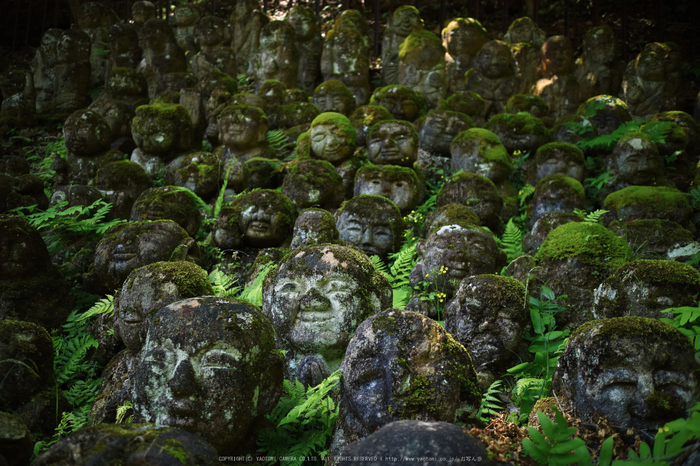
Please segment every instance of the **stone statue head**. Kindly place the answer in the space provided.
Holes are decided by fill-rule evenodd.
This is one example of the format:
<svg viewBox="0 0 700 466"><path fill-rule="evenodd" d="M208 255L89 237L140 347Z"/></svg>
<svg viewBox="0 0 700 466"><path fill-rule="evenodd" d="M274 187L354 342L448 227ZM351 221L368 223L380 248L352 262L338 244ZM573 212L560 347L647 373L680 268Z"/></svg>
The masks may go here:
<svg viewBox="0 0 700 466"><path fill-rule="evenodd" d="M275 406L282 391L282 357L275 349L274 330L259 308L237 299L210 296L187 299L162 308L153 315L136 370L132 374L134 410L138 420L182 428L200 436L213 445L220 454L231 453L247 435L252 424Z"/></svg>
<svg viewBox="0 0 700 466"><path fill-rule="evenodd" d="M404 120L412 122L426 113L427 109L425 98L409 86L399 85L391 85L375 89L370 100L370 104L381 106L387 109L396 120Z"/></svg>
<svg viewBox="0 0 700 466"><path fill-rule="evenodd" d="M313 120L309 131L310 135L312 155L317 158L327 161L335 165L349 158L353 153L355 146L356 134L355 130L347 117L339 113L331 112L327 112L319 115Z"/></svg>
<svg viewBox="0 0 700 466"><path fill-rule="evenodd" d="M412 167L418 156L418 145L419 141L417 133L410 122L398 120L396 121L385 121L377 123L372 127L367 137L368 157L371 163L382 165L395 165L407 167Z"/></svg>
<svg viewBox="0 0 700 466"><path fill-rule="evenodd" d="M420 13L416 7L409 5L404 5L395 9L391 17L388 22L387 28L396 35L403 36L407 36L412 32L423 27L423 21L420 16Z"/></svg>
<svg viewBox="0 0 700 466"><path fill-rule="evenodd" d="M558 35L549 37L542 45L541 52L541 65L543 73L546 77L550 77L561 74L568 74L573 70L574 62L574 51L570 39L565 36Z"/></svg>
<svg viewBox="0 0 700 466"><path fill-rule="evenodd" d="M657 429L666 423L686 415L686 411L700 399L700 367L695 359L692 344L688 338L669 324L654 319L638 317L621 317L588 322L577 329L559 360L553 379L553 387L568 406L572 407L583 420L591 420L595 413L607 417L612 424L620 428Z"/></svg>
<svg viewBox="0 0 700 466"><path fill-rule="evenodd" d="M658 178L663 178L663 170L664 163L653 140L647 134L640 132L632 132L624 135L617 143L610 158L610 167L617 176L616 182L631 185L650 185Z"/></svg>
<svg viewBox="0 0 700 466"><path fill-rule="evenodd" d="M327 80L315 88L312 99L312 103L318 107L319 112L335 112L343 115L348 116L355 110L356 105L355 98L352 92L342 81L336 80Z"/></svg>
<svg viewBox="0 0 700 466"><path fill-rule="evenodd" d="M425 149L436 155L443 156L449 156L450 152L450 145L455 136L473 126L471 118L467 114L441 108L437 108L429 112L424 119L416 121L415 126L418 131L420 147Z"/></svg>
<svg viewBox="0 0 700 466"><path fill-rule="evenodd" d="M193 135L192 121L185 107L178 104L164 104L146 105L136 108L136 115L132 122L132 136L137 146L147 154L164 155L177 151L184 151L191 147Z"/></svg>
<svg viewBox="0 0 700 466"><path fill-rule="evenodd" d="M315 13L311 8L304 6L296 5L290 9L287 15L286 20L293 26L296 33L296 38L298 42L305 42L311 40L319 34L319 24Z"/></svg>
<svg viewBox="0 0 700 466"><path fill-rule="evenodd" d="M466 173L462 172L453 176L445 182L437 197L437 208L447 204L461 204L471 208L479 216L482 225L486 226L495 232L498 228L500 221L500 215L503 208L503 201L494 184L489 178L473 173Z"/></svg>
<svg viewBox="0 0 700 466"><path fill-rule="evenodd" d="M340 239L349 243L360 249L368 256L377 255L385 261L389 253L399 250L405 225L399 209L393 202L384 197L371 195L362 195L354 197L343 206L338 212L336 225L340 235Z"/></svg>
<svg viewBox="0 0 700 466"><path fill-rule="evenodd" d="M514 75L515 71L512 55L509 46L504 42L496 40L492 40L483 44L476 57L474 67L478 72L487 78L491 79L495 79Z"/></svg>
<svg viewBox="0 0 700 466"><path fill-rule="evenodd" d="M535 155L535 163L537 168L536 181L548 176L557 174L566 176L574 179L583 184L585 173L585 161L583 152L577 147L572 144L553 142L539 147Z"/></svg>
<svg viewBox="0 0 700 466"><path fill-rule="evenodd" d="M366 146L366 137L372 126L380 121L390 120L394 119L390 112L384 107L377 105L365 105L356 108L354 112L348 117L356 131L357 135L356 142L357 146Z"/></svg>
<svg viewBox="0 0 700 466"><path fill-rule="evenodd" d="M247 151L258 147L266 141L266 135L269 127L268 120L264 112L260 108L251 106L244 104L232 104L224 108L219 115L218 121L219 125L219 141L230 149L236 151Z"/></svg>
<svg viewBox="0 0 700 466"><path fill-rule="evenodd" d="M490 131L482 128L473 128L461 132L453 139L450 148L452 172L462 170L482 176L489 179L495 183L501 183L509 177L513 170L513 164L505 148L498 137Z"/></svg>
<svg viewBox="0 0 700 466"><path fill-rule="evenodd" d="M425 182L412 168L389 165L366 165L358 170L355 179L354 193L356 196L365 194L370 195L376 195L388 198L398 207L404 216L420 204L425 194Z"/></svg>
<svg viewBox="0 0 700 466"><path fill-rule="evenodd" d="M318 208L310 208L301 212L294 225L293 238L290 248L293 250L299 248L316 244L329 243L337 243L339 239L339 234L336 225L335 217L331 213L326 210Z"/></svg>
<svg viewBox="0 0 700 466"><path fill-rule="evenodd" d="M475 55L488 40L486 31L478 21L472 18L457 18L449 23L442 31L442 40L448 54L452 56L469 55Z"/></svg>
<svg viewBox="0 0 700 466"><path fill-rule="evenodd" d="M112 138L112 132L110 126L100 113L96 111L83 109L73 112L66 120L64 124L63 131L65 141L67 149L72 153L76 155L83 156L95 155L109 149Z"/></svg>

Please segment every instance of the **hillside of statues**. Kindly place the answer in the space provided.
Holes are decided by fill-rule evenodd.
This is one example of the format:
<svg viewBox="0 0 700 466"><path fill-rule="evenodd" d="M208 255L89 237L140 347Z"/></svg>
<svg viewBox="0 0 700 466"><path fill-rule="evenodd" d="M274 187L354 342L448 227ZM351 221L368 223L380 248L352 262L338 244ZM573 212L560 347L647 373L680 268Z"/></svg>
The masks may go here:
<svg viewBox="0 0 700 466"><path fill-rule="evenodd" d="M674 324L672 308L697 307L700 293L700 104L693 114L679 110L681 52L675 43L651 42L627 64L621 58L618 39L608 25L592 27L579 45L562 35L549 35L527 16L514 21L500 40L492 40L477 19L455 18L437 35L425 29L418 9L403 5L388 16L381 40L381 75L370 81L371 30L359 11L343 10L324 31L312 9L295 5L282 20L270 20L256 0L239 0L230 18L210 16L193 4L179 4L166 22L149 1L136 1L128 24L97 2L84 3L71 30L47 29L28 69L0 74L0 394L0 465L149 464L205 465L222 463L301 464L284 458L281 413L293 387L320 389L331 412L307 464L389 464L437 457L479 464L541 464L522 450L529 426L543 431L541 413L563 413L596 462L606 438L613 438L616 459L653 440L666 423L687 417L700 399L700 363L692 340ZM542 364L531 344L545 326L561 343L555 365L525 378L522 363ZM517 389L526 380L540 384L534 408ZM700 463L696 438L674 464ZM495 410L484 412L484 397L500 386ZM536 319L532 307L557 310L551 320ZM59 138L33 129L42 126L60 127ZM41 149L16 151L19 140Z"/></svg>

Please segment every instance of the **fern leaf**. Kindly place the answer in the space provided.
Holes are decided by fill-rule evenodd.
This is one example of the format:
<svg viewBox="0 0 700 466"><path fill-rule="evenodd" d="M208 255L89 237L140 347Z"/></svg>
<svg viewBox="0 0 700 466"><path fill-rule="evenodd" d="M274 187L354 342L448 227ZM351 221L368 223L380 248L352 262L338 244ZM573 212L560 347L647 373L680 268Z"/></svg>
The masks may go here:
<svg viewBox="0 0 700 466"><path fill-rule="evenodd" d="M88 319L96 315L105 314L111 316L113 315L114 311L113 295L106 295L106 297L96 302L95 304L76 319L77 322L83 321Z"/></svg>
<svg viewBox="0 0 700 466"><path fill-rule="evenodd" d="M260 271L251 285L244 288L239 297L239 299L246 301L256 306L260 307L262 304L262 288L264 279L271 269L273 264L266 264Z"/></svg>
<svg viewBox="0 0 700 466"><path fill-rule="evenodd" d="M524 232L517 227L511 218L506 225L506 227L501 242L503 246L503 249L507 256L507 260L511 261L523 253L522 246L522 241L524 237Z"/></svg>

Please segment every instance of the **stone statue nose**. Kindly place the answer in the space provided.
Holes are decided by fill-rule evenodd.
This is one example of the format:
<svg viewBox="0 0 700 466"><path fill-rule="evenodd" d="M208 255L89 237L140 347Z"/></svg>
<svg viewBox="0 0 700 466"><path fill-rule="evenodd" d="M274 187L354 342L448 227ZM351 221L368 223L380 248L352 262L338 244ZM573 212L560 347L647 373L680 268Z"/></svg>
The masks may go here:
<svg viewBox="0 0 700 466"><path fill-rule="evenodd" d="M329 310L331 308L331 304L328 298L323 295L315 288L311 288L311 290L302 298L300 302L300 306L303 311L308 311L321 312Z"/></svg>
<svg viewBox="0 0 700 466"><path fill-rule="evenodd" d="M194 395L197 391L197 382L192 365L188 359L185 359L178 364L173 375L171 380L167 383L173 394L180 397L184 397Z"/></svg>

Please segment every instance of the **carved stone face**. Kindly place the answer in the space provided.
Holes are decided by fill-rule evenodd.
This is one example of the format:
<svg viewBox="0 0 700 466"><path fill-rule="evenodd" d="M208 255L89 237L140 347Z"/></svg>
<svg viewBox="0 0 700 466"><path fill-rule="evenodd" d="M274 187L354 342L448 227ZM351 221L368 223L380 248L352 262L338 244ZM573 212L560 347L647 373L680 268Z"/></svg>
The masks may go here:
<svg viewBox="0 0 700 466"><path fill-rule="evenodd" d="M652 319L633 317L597 320L594 324L586 324L582 333L572 340L561 357L553 381L555 387L559 387L582 417L589 420L594 412L607 417L613 425L623 428L656 429L668 422L684 415L685 411L698 400L698 376L700 369L694 358L694 352L689 341L671 326Z"/></svg>
<svg viewBox="0 0 700 466"><path fill-rule="evenodd" d="M49 263L49 256L45 245L38 232L20 217L13 215L1 215L0 220L0 278L4 280L18 279L27 276L37 268Z"/></svg>
<svg viewBox="0 0 700 466"><path fill-rule="evenodd" d="M666 62L666 51L658 44L653 43L647 45L640 54L636 57L636 71L638 76L643 79L650 81L664 81L667 63Z"/></svg>
<svg viewBox="0 0 700 466"><path fill-rule="evenodd" d="M403 120L412 122L418 118L420 114L420 109L416 97L411 90L401 86L388 86L388 88L380 92L376 92L373 97L374 103L387 109L396 120Z"/></svg>
<svg viewBox="0 0 700 466"><path fill-rule="evenodd" d="M650 185L654 178L660 177L663 169L663 160L659 155L655 144L646 138L640 137L618 142L614 150L612 155L614 167L618 175L617 182L625 182L632 185Z"/></svg>
<svg viewBox="0 0 700 466"><path fill-rule="evenodd" d="M395 252L399 243L402 230L403 221L400 213L393 203L383 198L373 196L369 197L354 197L343 209L336 223L341 239L359 248L369 256L377 255L386 261L388 253ZM363 209L372 209L367 211Z"/></svg>
<svg viewBox="0 0 700 466"><path fill-rule="evenodd" d="M476 138L487 131L482 128L462 133L465 137L461 136L450 145L451 164L453 172L461 170L479 175L489 179L495 183L500 183L508 177L512 171L512 165L505 147L501 144L493 133L488 134L488 138Z"/></svg>
<svg viewBox="0 0 700 466"><path fill-rule="evenodd" d="M498 192L494 184L488 179L482 176L471 173L463 173L454 176L446 182L442 189L438 194L437 202L437 206L441 207L447 204L460 204L465 205L473 210L478 215L482 225L486 226L493 230L497 229L500 221L500 215L503 208L503 201Z"/></svg>
<svg viewBox="0 0 700 466"><path fill-rule="evenodd" d="M245 237L252 243L264 243L276 239L282 218L283 214L264 205L248 204L243 206L239 226Z"/></svg>
<svg viewBox="0 0 700 466"><path fill-rule="evenodd" d="M505 265L505 259L497 244L491 235L481 228L467 228L456 225L448 225L442 227L428 236L424 243L419 243L418 249L422 256L420 262L425 281L436 283L439 289L449 295L453 293L458 283L465 277L478 274L499 273L501 265Z"/></svg>
<svg viewBox="0 0 700 466"><path fill-rule="evenodd" d="M352 154L353 146L351 137L337 125L332 123L314 125L310 130L312 152L319 158L330 162L336 164L346 159Z"/></svg>
<svg viewBox="0 0 700 466"><path fill-rule="evenodd" d="M516 279L492 275L478 275L462 281L454 297L445 308L445 328L456 340L464 345L471 355L477 372L497 372L505 370L509 367L521 342L529 316L524 304L525 288ZM493 374L496 378L499 374Z"/></svg>
<svg viewBox="0 0 700 466"><path fill-rule="evenodd" d="M307 41L313 38L314 34L318 28L318 26L315 15L309 8L301 7L298 6L291 9L287 17L287 21L293 26L296 33L296 37L298 42Z"/></svg>
<svg viewBox="0 0 700 466"><path fill-rule="evenodd" d="M477 56L475 63L475 69L487 78L494 79L512 75L514 73L512 56L509 47L505 43L497 41L489 41L482 47Z"/></svg>
<svg viewBox="0 0 700 466"><path fill-rule="evenodd" d="M355 109L355 101L354 97L350 91L344 92L332 89L331 86L325 86L321 85L315 91L311 102L318 108L319 112L334 112L349 116Z"/></svg>
<svg viewBox="0 0 700 466"><path fill-rule="evenodd" d="M388 282L383 281L374 267L369 267L365 257L353 249L337 245L318 245L295 250L290 257L281 263L272 283L264 291L263 311L270 317L279 336L293 350L302 354L318 353L330 362L342 358L350 338L359 324L369 316L381 310L388 292ZM366 283L374 283L369 288Z"/></svg>
<svg viewBox="0 0 700 466"><path fill-rule="evenodd" d="M95 256L95 270L101 280L108 289L114 289L120 286L132 271L138 268L154 262L171 260L176 253L178 258L185 258L190 248L196 245L183 228L171 221L147 223L137 222L124 223L111 228L107 231L104 238L97 246Z"/></svg>
<svg viewBox="0 0 700 466"><path fill-rule="evenodd" d="M100 114L95 111L89 110L79 110L69 116L64 125L63 130L66 146L70 152L76 155L91 155L108 149L112 136L111 130L107 122Z"/></svg>
<svg viewBox="0 0 700 466"><path fill-rule="evenodd" d="M368 136L367 142L368 146L368 157L371 162L375 164L411 167L417 159L418 147L418 138L417 134L410 123L406 121L388 121L379 123L373 127Z"/></svg>
<svg viewBox="0 0 700 466"><path fill-rule="evenodd" d="M546 40L542 47L543 65L547 75L552 76L560 74L565 74L571 72L574 64L574 53L569 39L563 36L553 36Z"/></svg>
<svg viewBox="0 0 700 466"><path fill-rule="evenodd" d="M416 14L415 10L408 8L397 8L391 18L389 26L392 32L400 36L407 36L412 32L421 27L422 21L419 15Z"/></svg>
<svg viewBox="0 0 700 466"><path fill-rule="evenodd" d="M410 168L378 165L364 167L357 172L354 191L355 195L361 195L365 194L385 197L391 200L400 209L402 213L407 213L419 203L421 191L420 181Z"/></svg>
<svg viewBox="0 0 700 466"><path fill-rule="evenodd" d="M260 110L244 105L233 105L224 110L219 118L219 140L222 144L235 151L243 151L253 149L259 146L264 142L268 128L268 122Z"/></svg>
<svg viewBox="0 0 700 466"><path fill-rule="evenodd" d="M584 50L588 59L593 63L606 64L612 63L619 55L619 51L614 33L612 29L608 27L597 27L584 39Z"/></svg>
<svg viewBox="0 0 700 466"><path fill-rule="evenodd" d="M335 218L327 211L320 209L308 209L300 214L295 223L292 242L290 248L295 249L315 244L330 243L337 242L339 235L336 225Z"/></svg>
<svg viewBox="0 0 700 466"><path fill-rule="evenodd" d="M463 114L446 110L436 109L427 115L419 133L420 146L440 156L449 156L452 139L461 132L470 128L471 124L470 119Z"/></svg>
<svg viewBox="0 0 700 466"><path fill-rule="evenodd" d="M199 435L214 446L219 453L231 452L244 437L253 421L273 407L279 397L282 375L281 357L274 350L273 329L259 310L250 304L231 299L215 297L201 297L177 302L162 308L153 317L137 368L132 375L136 415L146 421L181 428Z"/></svg>
<svg viewBox="0 0 700 466"><path fill-rule="evenodd" d="M450 23L443 32L443 40L448 54L452 56L467 55L475 55L487 40L485 31L479 25L461 20L462 21L455 20Z"/></svg>
<svg viewBox="0 0 700 466"><path fill-rule="evenodd" d="M582 184L584 180L584 176L585 166L573 157L567 157L563 151L552 151L551 155L545 158L543 162L537 167L537 181L548 176L556 174L567 176L577 180Z"/></svg>
<svg viewBox="0 0 700 466"><path fill-rule="evenodd" d="M192 136L192 129L191 120L185 108L179 105L161 104L163 105L152 105L139 107L132 123L132 135L135 143L142 151L148 154L166 154L176 150L183 150L189 146Z"/></svg>
<svg viewBox="0 0 700 466"><path fill-rule="evenodd" d="M361 324L349 345L342 366L343 373L340 421L345 423L347 416L355 417L355 422L345 424L360 431L353 434L368 435L384 424L398 419L450 420L464 393L460 393L459 378L475 380L473 368L461 346L452 353L447 347L446 342L452 339L437 323L416 313L397 310L390 310L374 316ZM417 384L421 385L420 391L427 396L422 400L414 399Z"/></svg>

